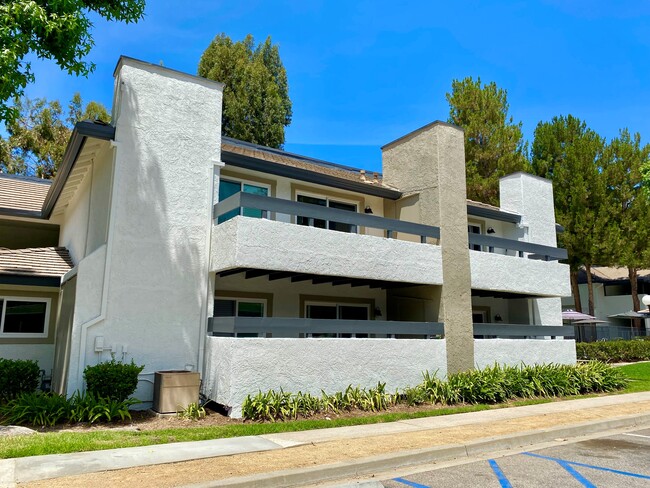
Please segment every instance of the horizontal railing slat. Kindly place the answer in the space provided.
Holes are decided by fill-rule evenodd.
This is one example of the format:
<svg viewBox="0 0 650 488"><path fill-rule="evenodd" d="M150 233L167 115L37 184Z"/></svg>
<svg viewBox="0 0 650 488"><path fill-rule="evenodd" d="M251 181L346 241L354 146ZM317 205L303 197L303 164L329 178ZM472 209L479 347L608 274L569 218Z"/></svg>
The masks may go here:
<svg viewBox="0 0 650 488"><path fill-rule="evenodd" d="M426 335L431 336L444 334L444 324L439 322L382 321L378 320L336 320L272 317L257 318L251 317L214 317L209 319L208 333L224 334L251 333L264 335L269 334L276 336L306 334L349 333L391 335L399 334L412 335ZM540 337L553 336L574 337L574 326L553 326L518 324L484 324L473 324L474 335L490 335L514 337Z"/></svg>
<svg viewBox="0 0 650 488"><path fill-rule="evenodd" d="M240 192L216 204L214 208L214 218L217 218L237 208L246 208L323 220L354 225L381 229L389 231L402 232L414 235L436 238L440 238L440 231L438 227L409 222L366 214L310 204L248 193Z"/></svg>
<svg viewBox="0 0 650 488"><path fill-rule="evenodd" d="M552 259L567 259L567 251L564 249L548 246L522 241L520 241L487 235L468 233L468 240L470 245L479 245L489 247L519 251L546 256Z"/></svg>

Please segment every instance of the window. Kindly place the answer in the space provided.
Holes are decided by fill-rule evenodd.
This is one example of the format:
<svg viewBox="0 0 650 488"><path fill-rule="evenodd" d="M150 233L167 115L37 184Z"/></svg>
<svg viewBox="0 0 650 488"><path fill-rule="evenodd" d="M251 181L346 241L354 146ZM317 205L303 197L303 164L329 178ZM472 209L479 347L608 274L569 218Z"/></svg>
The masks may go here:
<svg viewBox="0 0 650 488"><path fill-rule="evenodd" d="M296 198L298 202L305 203L327 207L334 209L357 212L357 205L353 203L331 200L327 197L313 196L302 194L298 194ZM297 216L297 225L304 225L350 233L356 233L357 229L355 225L306 217Z"/></svg>
<svg viewBox="0 0 650 488"><path fill-rule="evenodd" d="M369 320L370 316L370 306L366 304L344 304L313 302L305 302L305 317L311 319L348 320ZM308 337L330 337L349 338L353 337L362 338L367 338L369 334L339 333L316 333L312 334L308 334Z"/></svg>
<svg viewBox="0 0 650 488"><path fill-rule="evenodd" d="M219 184L219 200L220 202L240 192L250 193L259 195L268 196L269 192L269 187L261 184L255 184L243 181L239 181L224 179L220 179ZM262 218L262 210L250 209L242 208L244 209L234 209L218 218L218 223L224 222L238 215L258 218Z"/></svg>
<svg viewBox="0 0 650 488"><path fill-rule="evenodd" d="M214 301L214 317L264 317L266 308L266 300L262 299L216 298ZM258 333L236 333L236 337L258 337Z"/></svg>
<svg viewBox="0 0 650 488"><path fill-rule="evenodd" d="M469 224L468 227L468 233L471 234L482 234L480 225ZM481 245L475 244L469 244L469 248L470 250L481 251L482 249Z"/></svg>
<svg viewBox="0 0 650 488"><path fill-rule="evenodd" d="M50 299L25 297L0 297L0 337L40 338L47 337L48 333L49 311Z"/></svg>

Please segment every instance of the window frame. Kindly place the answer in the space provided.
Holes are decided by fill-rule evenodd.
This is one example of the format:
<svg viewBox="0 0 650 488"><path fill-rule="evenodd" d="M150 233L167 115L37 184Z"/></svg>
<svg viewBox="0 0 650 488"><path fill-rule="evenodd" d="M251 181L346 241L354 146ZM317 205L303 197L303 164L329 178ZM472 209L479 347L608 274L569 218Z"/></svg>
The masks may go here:
<svg viewBox="0 0 650 488"><path fill-rule="evenodd" d="M361 206L359 201L350 199L342 198L337 196L331 197L326 194L322 194L315 192L307 191L300 189L295 189L295 202L300 203L298 199L301 196L325 200L326 203L325 208L330 208L330 201L347 205L351 205L355 207L354 213L358 213ZM349 225L354 228L354 232L345 232L352 234L359 234L360 232L359 226L354 224L344 224ZM326 220L326 226L324 230L335 230L329 228L330 222L337 222L335 221ZM294 223L298 225L298 220L299 216L295 216ZM308 227L314 227L312 218L312 225L308 225Z"/></svg>
<svg viewBox="0 0 650 488"><path fill-rule="evenodd" d="M2 301L2 307L0 311L0 339L46 339L49 335L49 328L52 298L40 297L10 296L0 295L0 301ZM8 301L31 302L39 302L46 303L43 330L43 332L39 333L20 333L4 332L6 310Z"/></svg>
<svg viewBox="0 0 650 488"><path fill-rule="evenodd" d="M239 183L240 188L239 192L242 193L244 185L254 186L260 188L265 188L267 191L267 197L272 196L272 186L269 184L243 178L226 176L219 176L219 180L218 184L220 185L221 181L232 183ZM244 208L240 207L239 212L237 216L243 216L243 212ZM221 197L221 192L219 191L218 203L224 200ZM263 216L259 218L264 218L264 211L261 211ZM229 220L235 216L223 221L223 223ZM252 218L257 218L259 217L249 217Z"/></svg>

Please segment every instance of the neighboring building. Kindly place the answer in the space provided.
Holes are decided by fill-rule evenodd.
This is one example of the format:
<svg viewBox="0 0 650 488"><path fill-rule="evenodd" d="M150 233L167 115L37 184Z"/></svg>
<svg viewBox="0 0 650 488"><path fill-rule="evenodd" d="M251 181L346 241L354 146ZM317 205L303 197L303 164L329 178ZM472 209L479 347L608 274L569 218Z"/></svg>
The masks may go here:
<svg viewBox="0 0 650 488"><path fill-rule="evenodd" d="M637 335L646 335L650 327L650 318L640 318L640 328L635 328L633 323L634 317L639 310L634 310L628 269L623 267L609 267L593 266L591 270L594 301L594 315L599 322L592 324L585 324L580 326L579 336L582 340L589 341L621 338L628 339ZM647 308L641 301L644 295L650 294L650 270L639 270L637 280L637 290L641 310ZM584 268L579 271L578 278L580 297L583 312L588 312L588 296L587 275ZM571 296L562 299L563 309L575 309L575 298Z"/></svg>
<svg viewBox="0 0 650 488"><path fill-rule="evenodd" d="M201 371L205 394L239 414L244 395L272 388L316 393L344 389L348 384L371 386L382 380L391 388L415 385L425 370L442 374L495 363L575 362L574 340L563 340L560 297L570 294L568 266L556 262L567 254L557 247L551 182L521 172L500 179L500 208L466 200L463 130L441 122L432 123L384 146L382 176L220 136L222 84L123 57L116 68L112 125L81 121L75 128L56 179L51 183L27 178L0 176L0 248L0 301L4 304L0 334L0 356L37 358L42 369L53 372L53 389L69 394L83 387L83 368L111 356L145 365L136 397L150 402L155 370L188 369Z"/></svg>

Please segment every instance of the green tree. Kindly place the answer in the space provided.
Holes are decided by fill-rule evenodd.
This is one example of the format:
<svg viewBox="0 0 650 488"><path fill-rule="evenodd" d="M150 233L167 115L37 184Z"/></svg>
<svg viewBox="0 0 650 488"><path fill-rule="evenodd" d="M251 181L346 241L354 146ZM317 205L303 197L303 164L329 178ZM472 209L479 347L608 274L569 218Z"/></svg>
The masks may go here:
<svg viewBox="0 0 650 488"><path fill-rule="evenodd" d="M64 112L59 102L42 99L31 100L27 98L19 99L15 103L19 116L6 126L9 137L5 139L0 136L0 172L16 174L35 175L42 178L53 178L61 162L74 125L77 121L89 119L110 122L110 117L105 107L98 102L90 102L84 107L80 96L77 92L69 103L67 113Z"/></svg>
<svg viewBox="0 0 650 488"><path fill-rule="evenodd" d="M281 61L277 45L273 45L269 36L264 43L255 46L253 37L249 35L242 41L234 42L224 34L219 34L210 44L201 57L197 73L203 77L224 83L222 122L222 131L224 135L254 143L279 148L284 144L284 128L291 123L292 105L289 97L286 72Z"/></svg>
<svg viewBox="0 0 650 488"><path fill-rule="evenodd" d="M603 172L606 183L606 206L604 210L607 214L607 243L606 252L609 263L627 267L631 285L632 303L633 310L641 310L641 305L638 296L637 282L639 269L650 267L650 250L647 245L650 240L650 229L647 224L648 213L650 209L649 199L642 185L642 168L650 163L650 145L641 145L641 137L638 132L632 137L627 129L621 129L618 137L613 139L605 150ZM640 328L640 321L636 320L635 325Z"/></svg>
<svg viewBox="0 0 650 488"><path fill-rule="evenodd" d="M578 118L568 115L553 118L550 122L540 122L536 127L531 154L531 164L534 173L553 181L556 219L564 228L564 232L559 236L560 244L567 249L571 271L571 284L577 312L582 310L577 278L579 267L584 266L587 272L589 314L594 315L593 288L591 278L591 266L601 261L606 252L603 248L606 223L606 217L603 212L605 187L601 164L605 144L603 139Z"/></svg>
<svg viewBox="0 0 650 488"><path fill-rule="evenodd" d="M10 106L11 101L22 96L26 85L35 81L35 77L29 62L24 59L31 53L39 58L52 60L63 70L71 74L86 76L94 70L94 64L84 61L94 44L91 32L93 24L89 18L91 13L110 21L136 22L144 16L145 0L74 0L58 1L36 0L9 0L0 3L0 119L9 123L19 116L20 107Z"/></svg>
<svg viewBox="0 0 650 488"><path fill-rule="evenodd" d="M468 198L492 204L498 205L499 177L518 171L527 171L526 146L523 141L521 122L515 124L512 117L508 115L509 107L507 100L507 91L498 87L494 82L481 85L481 78L468 77L462 80L453 80L451 93L445 94L450 106L449 122L463 128L465 133L465 155Z"/></svg>

